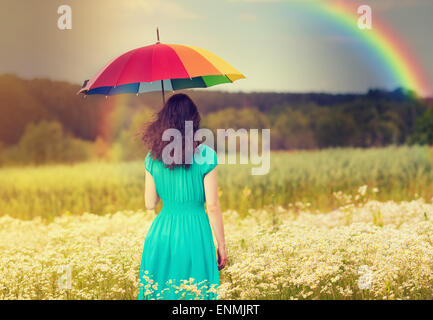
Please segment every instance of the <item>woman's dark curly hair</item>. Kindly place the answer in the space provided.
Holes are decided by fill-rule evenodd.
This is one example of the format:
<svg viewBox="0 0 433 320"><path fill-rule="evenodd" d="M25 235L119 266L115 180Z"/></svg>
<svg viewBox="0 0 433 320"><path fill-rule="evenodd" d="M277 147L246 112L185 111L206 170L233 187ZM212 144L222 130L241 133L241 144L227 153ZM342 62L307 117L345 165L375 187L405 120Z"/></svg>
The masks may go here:
<svg viewBox="0 0 433 320"><path fill-rule="evenodd" d="M199 129L201 117L195 104L189 96L183 93L179 93L171 96L166 102L162 109L158 112L156 120L147 125L142 134L142 140L145 145L150 150L152 159L162 160L162 153L164 148L175 139L173 137L171 141L163 141L162 136L165 130L171 128L179 130L182 135L182 164L175 163L169 164L165 163L165 167L172 169L175 167L180 166L189 167L192 160L186 161L185 156L193 155L192 150L196 150L199 143L198 141L193 141L192 147L193 149L189 152L185 152L185 121L193 121L193 137L198 129Z"/></svg>

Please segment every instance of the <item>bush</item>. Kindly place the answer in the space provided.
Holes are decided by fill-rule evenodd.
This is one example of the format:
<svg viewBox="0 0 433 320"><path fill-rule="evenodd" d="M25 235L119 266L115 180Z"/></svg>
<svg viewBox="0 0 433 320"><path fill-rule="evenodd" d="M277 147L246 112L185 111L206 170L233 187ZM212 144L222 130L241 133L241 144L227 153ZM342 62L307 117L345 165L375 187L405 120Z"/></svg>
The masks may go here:
<svg viewBox="0 0 433 320"><path fill-rule="evenodd" d="M23 135L17 144L1 151L0 164L32 164L55 163L66 163L77 162L87 160L93 157L93 148L92 143L79 139L75 138L64 132L62 126L59 122L51 121L42 121L38 123L32 123L27 126Z"/></svg>

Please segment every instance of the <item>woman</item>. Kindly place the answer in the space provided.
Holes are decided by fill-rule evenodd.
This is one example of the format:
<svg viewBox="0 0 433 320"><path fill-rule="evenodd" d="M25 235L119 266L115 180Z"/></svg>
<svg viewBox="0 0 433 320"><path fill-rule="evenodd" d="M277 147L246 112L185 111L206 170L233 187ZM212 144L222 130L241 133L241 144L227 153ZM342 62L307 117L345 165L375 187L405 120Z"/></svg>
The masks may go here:
<svg viewBox="0 0 433 320"><path fill-rule="evenodd" d="M195 103L185 94L172 95L157 116L156 120L147 127L142 138L150 150L145 159L145 203L148 210L154 209L161 198L163 207L154 220L146 236L142 256L139 277L140 282L138 299L217 299L216 290L220 283L219 270L225 267L227 259L222 216L218 197L217 176L217 159L215 151L206 145L198 145L198 141L191 144L185 142L185 129L186 121L192 121L193 133L199 129L200 117ZM182 134L181 159L175 163L167 163L165 147L172 142L162 140L163 132L168 129L177 129ZM218 246L217 259L210 224L212 226ZM193 286L186 290L182 283ZM193 150L188 150L185 145L191 145ZM204 210L205 201L208 213Z"/></svg>

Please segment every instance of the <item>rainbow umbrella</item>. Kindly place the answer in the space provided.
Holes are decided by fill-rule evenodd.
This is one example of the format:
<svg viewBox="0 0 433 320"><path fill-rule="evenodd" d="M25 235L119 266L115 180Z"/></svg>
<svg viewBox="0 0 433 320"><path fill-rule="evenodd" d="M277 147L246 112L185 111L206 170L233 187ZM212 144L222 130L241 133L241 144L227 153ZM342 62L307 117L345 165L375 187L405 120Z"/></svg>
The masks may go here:
<svg viewBox="0 0 433 320"><path fill-rule="evenodd" d="M230 83L246 77L232 66L216 55L206 50L195 46L175 44L160 43L158 28L157 37L158 41L154 44L135 49L127 52L112 60L94 75L90 80L86 80L78 93L82 93L86 95L101 94L107 96L124 93L133 93L137 94L161 90L164 104L165 102L164 91L171 91L190 88L205 88L224 83Z"/></svg>

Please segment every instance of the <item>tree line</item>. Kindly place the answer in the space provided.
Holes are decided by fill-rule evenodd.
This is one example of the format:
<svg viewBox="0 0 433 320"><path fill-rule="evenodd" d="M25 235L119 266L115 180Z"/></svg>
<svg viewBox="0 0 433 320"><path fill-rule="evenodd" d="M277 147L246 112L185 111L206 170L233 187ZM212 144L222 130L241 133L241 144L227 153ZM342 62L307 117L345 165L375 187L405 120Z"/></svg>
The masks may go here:
<svg viewBox="0 0 433 320"><path fill-rule="evenodd" d="M399 88L392 91L373 89L363 94L229 92L199 89L185 91L196 102L202 115L202 127L213 129L222 128L271 129L271 149L278 150L311 149L334 147L377 147L392 144L433 144L433 104L431 100L419 98L412 92ZM94 158L106 158L122 160L141 158L146 151L140 142L139 133L143 124L152 119L153 115L162 105L160 92L118 97L88 96L75 95L80 87L70 83L45 79L26 80L10 74L0 76L0 164L15 164L83 161Z"/></svg>

